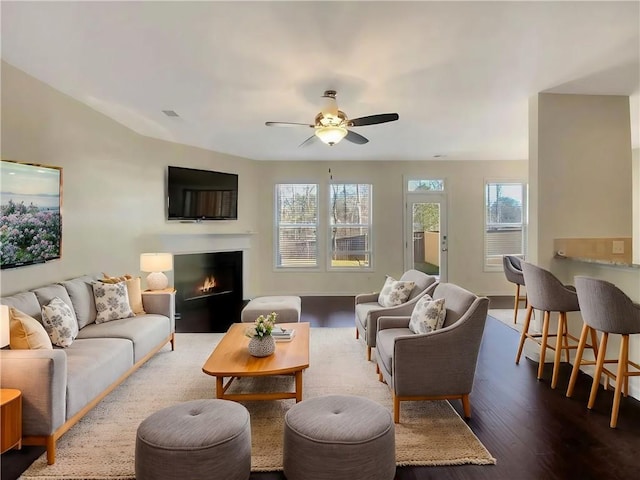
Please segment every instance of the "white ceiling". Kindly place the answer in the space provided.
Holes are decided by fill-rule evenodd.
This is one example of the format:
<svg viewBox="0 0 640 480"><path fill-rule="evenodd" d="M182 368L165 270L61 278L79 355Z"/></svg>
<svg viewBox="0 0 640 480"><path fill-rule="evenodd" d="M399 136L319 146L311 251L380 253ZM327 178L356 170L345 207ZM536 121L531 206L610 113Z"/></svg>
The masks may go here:
<svg viewBox="0 0 640 480"><path fill-rule="evenodd" d="M448 159L526 159L528 155L528 99L538 92L632 95L632 144L637 148L640 95L640 2L121 2L1 2L2 59L142 134L254 159L275 160L425 160L441 154ZM319 142L303 148L297 146L313 132L307 128L266 128L264 121L313 122L325 89L338 90L338 106L351 118L386 112L399 112L400 121L353 129L371 140L364 146L344 141L332 148ZM161 110L175 110L180 118L168 118Z"/></svg>

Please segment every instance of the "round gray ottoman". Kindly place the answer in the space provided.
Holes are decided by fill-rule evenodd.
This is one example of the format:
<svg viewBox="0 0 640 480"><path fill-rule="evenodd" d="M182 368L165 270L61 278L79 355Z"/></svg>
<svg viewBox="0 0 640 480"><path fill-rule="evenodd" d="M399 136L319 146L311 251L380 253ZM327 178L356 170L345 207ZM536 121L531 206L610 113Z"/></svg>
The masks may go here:
<svg viewBox="0 0 640 480"><path fill-rule="evenodd" d="M225 400L212 399L190 401L166 408L151 415L140 424L137 431L135 454L135 480L180 480L201 478L211 480L246 480L250 477L251 463L251 437L249 413L245 407L238 403Z"/></svg>
<svg viewBox="0 0 640 480"><path fill-rule="evenodd" d="M306 400L293 406L285 415L284 428L283 463L285 477L289 480L352 480L356 479L379 480L393 480L396 471L395 448L395 432L391 414L386 408L371 400L362 397L343 395L329 395Z"/></svg>

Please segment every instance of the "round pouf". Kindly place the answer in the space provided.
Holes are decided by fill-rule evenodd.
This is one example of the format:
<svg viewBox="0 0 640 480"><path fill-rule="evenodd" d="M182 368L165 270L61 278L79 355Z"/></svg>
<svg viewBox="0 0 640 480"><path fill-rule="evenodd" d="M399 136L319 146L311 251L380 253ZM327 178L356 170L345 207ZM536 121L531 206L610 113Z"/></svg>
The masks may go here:
<svg viewBox="0 0 640 480"><path fill-rule="evenodd" d="M393 480L396 471L395 448L395 432L391 414L387 409L375 402L366 398L346 395L329 395L309 399L295 405L285 414L284 429L283 462L285 477L289 480L350 480L357 479L380 480Z"/></svg>
<svg viewBox="0 0 640 480"><path fill-rule="evenodd" d="M212 399L185 402L161 410L149 416L138 426L135 451L135 472L136 480L180 480L202 478L213 480L246 480L250 477L251 463L251 442L250 419L247 409L240 404L225 400Z"/></svg>

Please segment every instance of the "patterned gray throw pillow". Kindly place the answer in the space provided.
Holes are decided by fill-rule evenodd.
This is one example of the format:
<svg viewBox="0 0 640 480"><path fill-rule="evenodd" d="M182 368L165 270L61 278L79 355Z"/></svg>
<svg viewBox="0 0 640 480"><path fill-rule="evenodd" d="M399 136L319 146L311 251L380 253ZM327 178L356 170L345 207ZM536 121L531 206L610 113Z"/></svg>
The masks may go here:
<svg viewBox="0 0 640 480"><path fill-rule="evenodd" d="M407 301L416 283L412 281L397 281L388 275L383 287L379 294L378 301L379 304L384 307L391 307L401 305Z"/></svg>
<svg viewBox="0 0 640 480"><path fill-rule="evenodd" d="M71 309L62 299L55 297L47 305L42 307L42 322L45 329L51 340L52 344L62 347L69 347L78 334L78 325Z"/></svg>
<svg viewBox="0 0 640 480"><path fill-rule="evenodd" d="M127 290L125 282L111 284L107 284L96 281L93 285L93 290L97 314L95 323L98 324L114 320L132 317L135 315L130 307Z"/></svg>
<svg viewBox="0 0 640 480"><path fill-rule="evenodd" d="M444 299L433 300L429 295L424 295L416 304L410 319L409 328L413 333L418 334L428 333L442 328L446 317L446 309L444 303Z"/></svg>

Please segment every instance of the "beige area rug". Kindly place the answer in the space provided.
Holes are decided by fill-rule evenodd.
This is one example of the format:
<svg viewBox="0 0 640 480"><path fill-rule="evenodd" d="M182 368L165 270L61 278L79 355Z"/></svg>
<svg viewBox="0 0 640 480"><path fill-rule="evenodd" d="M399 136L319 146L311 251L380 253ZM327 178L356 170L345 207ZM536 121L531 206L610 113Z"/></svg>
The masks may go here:
<svg viewBox="0 0 640 480"><path fill-rule="evenodd" d="M136 430L140 422L153 412L182 401L214 397L215 378L202 373L201 367L223 334L176 334L176 351L172 352L166 347L115 390L58 441L57 463L47 467L44 454L23 474L22 479L133 479ZM403 402L401 409L401 424L396 426L396 453L398 465L433 465L494 464L495 460L447 401L434 402ZM310 368L304 372L303 399L329 394L350 394L368 397L391 409L392 403L390 389L377 380L374 363L366 361L364 344L355 339L353 328L312 328L310 342ZM243 402L250 412L252 429L252 471L273 471L282 469L282 447L283 417L287 410L296 403L292 400ZM260 384L269 388L282 387L282 383L293 382L291 376L257 380L245 379L235 382L232 388L250 389Z"/></svg>

